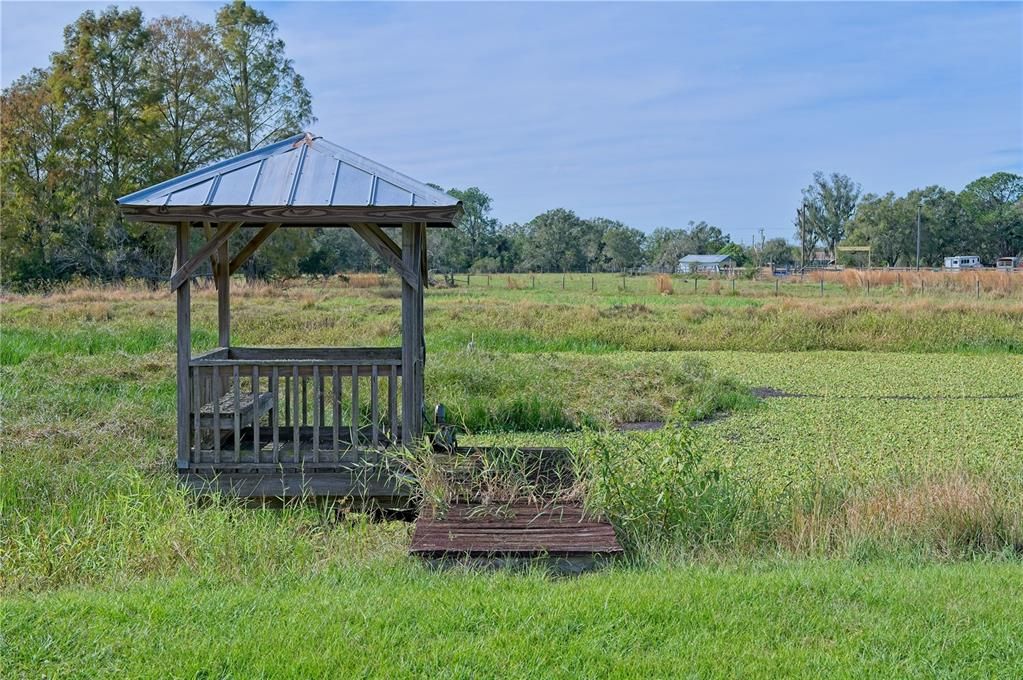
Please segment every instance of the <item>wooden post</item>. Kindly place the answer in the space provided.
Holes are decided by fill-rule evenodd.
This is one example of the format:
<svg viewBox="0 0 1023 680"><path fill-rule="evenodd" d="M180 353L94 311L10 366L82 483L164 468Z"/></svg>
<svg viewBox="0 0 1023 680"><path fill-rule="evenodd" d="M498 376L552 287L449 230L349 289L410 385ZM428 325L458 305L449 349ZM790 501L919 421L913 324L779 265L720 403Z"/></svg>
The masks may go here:
<svg viewBox="0 0 1023 680"><path fill-rule="evenodd" d="M410 446L418 440L422 430L422 368L420 364L422 353L421 347L422 339L421 294L422 284L418 290L403 279L402 284L402 428L401 438L403 445ZM422 246L420 236L422 230L418 224L402 224L402 257L404 266L408 271L419 272Z"/></svg>
<svg viewBox="0 0 1023 680"><path fill-rule="evenodd" d="M229 347L231 323L230 312L230 270L228 246L226 241L218 247L218 266L215 274L217 282L218 302L218 346L223 347Z"/></svg>
<svg viewBox="0 0 1023 680"><path fill-rule="evenodd" d="M177 469L182 470L188 469L190 452L189 429L190 401L190 383L189 367L191 350L190 325L190 282L187 281L176 289L177 323L176 329L177 361ZM179 265L189 260L189 251L190 223L183 222L177 225L176 238L176 261Z"/></svg>

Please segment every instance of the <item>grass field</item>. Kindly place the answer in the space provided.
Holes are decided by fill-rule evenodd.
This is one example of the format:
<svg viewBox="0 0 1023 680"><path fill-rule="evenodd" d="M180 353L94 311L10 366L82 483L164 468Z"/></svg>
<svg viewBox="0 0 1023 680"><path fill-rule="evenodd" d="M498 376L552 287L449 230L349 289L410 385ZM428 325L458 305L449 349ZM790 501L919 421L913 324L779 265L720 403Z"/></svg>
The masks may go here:
<svg viewBox="0 0 1023 680"><path fill-rule="evenodd" d="M0 464L0 675L237 677L371 675L491 676L860 675L1018 677L1023 669L1021 593L1023 530L1023 298L1018 288L994 283L979 296L968 286L873 285L870 292L838 281L810 282L719 282L673 279L670 293L649 277L573 276L510 276L474 277L426 293L427 399L448 404L468 441L568 445L585 475L588 501L609 514L630 550L626 564L575 580L541 574L433 573L407 559L408 526L311 506L259 511L224 502L198 504L174 484L173 298L163 289L88 287L3 299L0 340L3 453ZM399 299L393 279L235 285L235 343L303 346L398 344ZM194 294L193 341L199 350L215 343L215 294L204 289ZM664 430L619 433L616 426L643 421L668 422Z"/></svg>

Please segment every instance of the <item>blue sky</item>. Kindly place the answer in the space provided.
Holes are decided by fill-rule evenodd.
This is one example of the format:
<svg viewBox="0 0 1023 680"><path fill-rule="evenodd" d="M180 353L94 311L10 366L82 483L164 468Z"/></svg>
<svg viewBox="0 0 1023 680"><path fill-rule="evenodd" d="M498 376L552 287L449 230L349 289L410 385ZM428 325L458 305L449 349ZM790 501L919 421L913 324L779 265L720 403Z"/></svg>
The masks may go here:
<svg viewBox="0 0 1023 680"><path fill-rule="evenodd" d="M659 226L683 226L690 220L707 220L746 242L758 231L788 237L801 190L816 169L845 172L874 193L938 184L957 190L973 179L1000 170L1023 172L1023 3L370 3L256 3L278 23L289 52L313 93L317 134L416 177L448 187L478 185L494 197L496 213L503 221L523 221L548 208L569 207L583 216L607 216L647 231ZM62 28L85 9L111 3L1 3L0 75L4 86L62 46ZM210 21L220 3L140 3L147 16L182 13Z"/></svg>

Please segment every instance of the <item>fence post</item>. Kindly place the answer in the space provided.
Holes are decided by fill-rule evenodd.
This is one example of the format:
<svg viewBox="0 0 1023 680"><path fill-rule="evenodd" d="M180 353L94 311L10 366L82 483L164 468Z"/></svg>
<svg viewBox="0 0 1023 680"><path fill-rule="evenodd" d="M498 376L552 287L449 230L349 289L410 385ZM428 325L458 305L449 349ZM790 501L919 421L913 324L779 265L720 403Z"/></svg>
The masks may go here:
<svg viewBox="0 0 1023 680"><path fill-rule="evenodd" d="M981 287L979 277L977 277L976 282L976 295L977 299L980 299L980 295Z"/></svg>
<svg viewBox="0 0 1023 680"><path fill-rule="evenodd" d="M595 291L595 277L591 276L591 291Z"/></svg>
<svg viewBox="0 0 1023 680"><path fill-rule="evenodd" d="M867 274L866 281L866 291L869 296L870 290L870 278L869 269Z"/></svg>
<svg viewBox="0 0 1023 680"><path fill-rule="evenodd" d="M535 288L535 274L534 274L532 275L531 276L531 288Z"/></svg>
<svg viewBox="0 0 1023 680"><path fill-rule="evenodd" d="M780 281L776 276L775 281L776 284L775 289L775 295L777 296L779 295Z"/></svg>
<svg viewBox="0 0 1023 680"><path fill-rule="evenodd" d="M564 272L563 271L562 286L562 290L565 290L565 278L566 276Z"/></svg>
<svg viewBox="0 0 1023 680"><path fill-rule="evenodd" d="M734 295L736 288L736 281L734 277L731 280L731 286L732 292Z"/></svg>
<svg viewBox="0 0 1023 680"><path fill-rule="evenodd" d="M698 287L698 277L697 279L694 275L694 294L697 293Z"/></svg>
<svg viewBox="0 0 1023 680"><path fill-rule="evenodd" d="M489 273L487 276L487 287L489 288L491 284L491 276Z"/></svg>
<svg viewBox="0 0 1023 680"><path fill-rule="evenodd" d="M820 296L824 298L824 282L823 275L820 279Z"/></svg>
<svg viewBox="0 0 1023 680"><path fill-rule="evenodd" d="M470 285L471 279L471 274L469 273L467 273L467 289Z"/></svg>

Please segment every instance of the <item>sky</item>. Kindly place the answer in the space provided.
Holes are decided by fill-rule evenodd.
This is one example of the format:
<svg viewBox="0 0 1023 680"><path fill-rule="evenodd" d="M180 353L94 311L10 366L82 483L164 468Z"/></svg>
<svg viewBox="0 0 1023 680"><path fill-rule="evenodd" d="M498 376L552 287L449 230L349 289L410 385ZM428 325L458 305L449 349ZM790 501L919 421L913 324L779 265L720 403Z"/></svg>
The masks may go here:
<svg viewBox="0 0 1023 680"><path fill-rule="evenodd" d="M524 3L470 2L429 3L253 2L277 23L289 53L312 93L317 134L414 177L448 187L479 186L493 197L495 213L503 222L524 221L550 208L567 207L583 217L609 217L646 231L706 220L746 243L763 229L767 237L791 237L801 190L818 170L848 173L868 193L903 192L934 183L957 191L974 179L998 171L1023 172L1023 3ZM42 67L62 44L62 29L83 11L112 3L30 3L0 2L0 79L5 86L32 67ZM210 22L221 2L138 2L148 17L185 14Z"/></svg>

